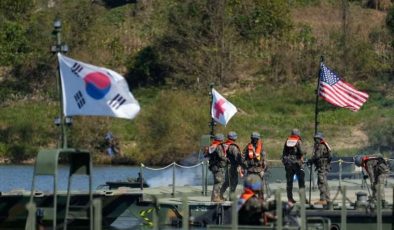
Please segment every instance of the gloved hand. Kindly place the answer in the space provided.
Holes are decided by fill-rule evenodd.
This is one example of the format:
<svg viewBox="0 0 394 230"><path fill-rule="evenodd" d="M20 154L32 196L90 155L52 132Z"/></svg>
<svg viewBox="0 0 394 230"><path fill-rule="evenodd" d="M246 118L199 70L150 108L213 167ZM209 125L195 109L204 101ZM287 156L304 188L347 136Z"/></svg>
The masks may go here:
<svg viewBox="0 0 394 230"><path fill-rule="evenodd" d="M263 169L259 174L259 175L262 179L265 173Z"/></svg>

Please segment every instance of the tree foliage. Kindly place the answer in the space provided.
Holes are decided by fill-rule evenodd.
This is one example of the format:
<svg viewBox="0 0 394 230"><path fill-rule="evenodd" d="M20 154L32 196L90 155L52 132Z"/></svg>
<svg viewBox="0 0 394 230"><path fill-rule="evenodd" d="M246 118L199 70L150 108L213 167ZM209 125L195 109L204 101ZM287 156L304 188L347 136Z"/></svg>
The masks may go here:
<svg viewBox="0 0 394 230"><path fill-rule="evenodd" d="M233 17L233 21L236 27L236 29L242 37L253 40L257 40L263 37L274 37L279 38L285 34L288 33L291 28L292 22L290 16L288 1L284 0L271 1L269 0L250 0L244 1L232 0L230 4L232 7Z"/></svg>

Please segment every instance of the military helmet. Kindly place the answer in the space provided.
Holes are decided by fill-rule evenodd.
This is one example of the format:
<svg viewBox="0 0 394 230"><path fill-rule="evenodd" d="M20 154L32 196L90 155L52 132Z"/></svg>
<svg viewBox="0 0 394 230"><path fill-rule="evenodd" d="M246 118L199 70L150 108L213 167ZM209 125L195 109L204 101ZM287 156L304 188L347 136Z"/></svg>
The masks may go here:
<svg viewBox="0 0 394 230"><path fill-rule="evenodd" d="M224 141L224 135L222 133L218 133L214 136L214 140L219 141Z"/></svg>
<svg viewBox="0 0 394 230"><path fill-rule="evenodd" d="M233 131L230 131L227 136L229 138L227 139L236 140L237 138L237 133Z"/></svg>
<svg viewBox="0 0 394 230"><path fill-rule="evenodd" d="M256 132L252 132L251 137L253 139L260 139L260 133Z"/></svg>
<svg viewBox="0 0 394 230"><path fill-rule="evenodd" d="M363 159L363 156L361 155L357 155L353 157L355 165L359 167L361 167Z"/></svg>
<svg viewBox="0 0 394 230"><path fill-rule="evenodd" d="M292 135L301 136L300 130L295 128L296 129L292 129L291 134Z"/></svg>
<svg viewBox="0 0 394 230"><path fill-rule="evenodd" d="M314 137L315 138L322 139L320 140L324 139L324 134L321 132L317 132Z"/></svg>
<svg viewBox="0 0 394 230"><path fill-rule="evenodd" d="M251 174L245 179L244 184L244 188L246 188L250 189L254 191L260 191L262 188L262 181L260 177L254 174Z"/></svg>

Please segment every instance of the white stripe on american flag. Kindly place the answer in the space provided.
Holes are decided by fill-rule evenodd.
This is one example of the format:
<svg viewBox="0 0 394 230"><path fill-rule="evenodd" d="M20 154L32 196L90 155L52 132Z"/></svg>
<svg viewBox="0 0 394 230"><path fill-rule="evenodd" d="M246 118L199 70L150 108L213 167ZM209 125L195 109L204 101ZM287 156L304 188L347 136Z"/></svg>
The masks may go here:
<svg viewBox="0 0 394 230"><path fill-rule="evenodd" d="M358 98L358 99L363 101L363 102L367 101L367 100L369 97L369 95L361 91L356 90L353 86L348 83L341 81L340 81L342 86L345 88L346 88L353 93L354 93L354 96Z"/></svg>
<svg viewBox="0 0 394 230"><path fill-rule="evenodd" d="M338 83L333 86L333 88L335 88L338 94L343 97L344 100L352 103L361 106L363 103L358 100L350 95L353 94L346 89L342 87L342 83L340 80Z"/></svg>
<svg viewBox="0 0 394 230"><path fill-rule="evenodd" d="M335 84L336 85L330 86L330 85L323 82L321 82L320 94L323 98L324 99L331 103L340 107L348 108L355 111L359 110L365 101L365 99L361 97L361 100L358 100L350 95L348 95L354 93L354 90L349 92L349 90L344 88L342 83L344 82L340 81Z"/></svg>
<svg viewBox="0 0 394 230"><path fill-rule="evenodd" d="M321 70L319 75L320 81L319 95L324 99L333 105L341 107L350 109L356 111L360 109L362 105L366 102L369 96L365 93L357 90L350 84L344 81L332 71L321 62Z"/></svg>

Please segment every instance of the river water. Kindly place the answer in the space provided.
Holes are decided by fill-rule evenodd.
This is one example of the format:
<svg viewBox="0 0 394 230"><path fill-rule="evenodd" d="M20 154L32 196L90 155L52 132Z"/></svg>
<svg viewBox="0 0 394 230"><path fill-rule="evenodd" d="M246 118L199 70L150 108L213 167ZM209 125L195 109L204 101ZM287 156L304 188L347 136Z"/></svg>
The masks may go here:
<svg viewBox="0 0 394 230"><path fill-rule="evenodd" d="M172 174L176 173L176 185L179 186L191 184L201 184L202 167L200 166L190 168L170 167L161 170L144 168L143 175L146 181L151 187L162 186L167 186L172 183ZM0 165L0 192L7 192L21 190L25 190L30 191L32 184L34 165ZM121 166L99 165L93 167L92 177L93 189L97 188L109 181L124 181L128 179L137 177L141 167L135 166ZM145 229L138 219L132 218L130 212L127 211L113 223L111 229ZM53 177L49 176L37 176L35 186L37 191L48 192L53 192ZM64 165L60 165L58 171L58 191L67 190L67 179L69 172L69 167ZM71 186L72 190L88 191L88 176L74 176ZM169 230L174 228L165 228Z"/></svg>

